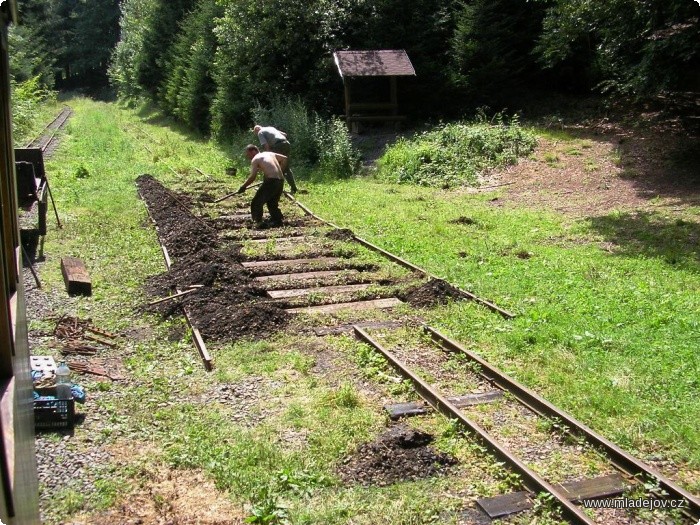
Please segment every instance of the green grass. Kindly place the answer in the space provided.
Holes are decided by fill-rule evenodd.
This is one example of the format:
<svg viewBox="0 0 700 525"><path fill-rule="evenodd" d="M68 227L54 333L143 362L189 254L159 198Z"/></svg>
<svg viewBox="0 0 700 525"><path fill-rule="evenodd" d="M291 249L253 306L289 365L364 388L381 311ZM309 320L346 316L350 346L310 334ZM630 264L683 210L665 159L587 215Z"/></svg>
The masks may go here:
<svg viewBox="0 0 700 525"><path fill-rule="evenodd" d="M617 214L586 220L568 220L551 213L510 208L493 209L488 203L494 194L467 195L444 191L357 180L313 187L304 200L318 214L452 282L517 314L511 322L471 303L456 303L427 313L432 324L443 329L620 444L642 454L653 454L662 448L665 454L696 467L700 464L700 428L696 417L700 404L697 394L700 366L700 332L698 280L700 265L692 240L695 223L665 219L661 214ZM599 242L615 242L619 246L612 254L598 248ZM471 224L454 223L459 216L474 219ZM527 259L516 256L523 249L532 255Z"/></svg>
<svg viewBox="0 0 700 525"><path fill-rule="evenodd" d="M347 373L337 385L312 372L318 355L308 351L321 340L285 333L266 342L241 341L213 346L215 372L205 373L189 336L169 343L169 329L181 327L181 320L160 324L136 310L145 301L141 287L148 276L164 272L162 256L133 180L147 172L174 189L193 191L192 182L212 180L222 195L241 184L223 174L226 165L244 166L242 155L182 131L146 108L137 111L75 98L67 138L47 168L64 229L58 230L50 217L41 278L47 292L64 294L59 257L82 257L93 280L93 297L73 299L64 307L108 330L152 326L152 333L142 340L124 342L130 383L94 389L103 430L89 435L79 426L75 435L106 446L146 447L149 453L115 465L94 496L66 497L62 514L106 508L135 485L143 462L204 471L259 523L284 508L292 524L377 523L451 523L466 497L497 494L513 481L498 475L496 465L440 418L432 417L413 423L437 430L437 447L461 458L463 472L443 478L371 488L342 485L334 468L355 447L385 428L384 414ZM698 380L698 260L691 241L695 223L668 219L658 214L611 214L603 218L574 221L547 212L490 206L494 194L471 194L354 179L329 184L312 184L302 200L320 215L462 287L517 314L511 322L473 303L463 302L417 312L431 324L445 331L622 445L643 454L654 453L697 467L700 463ZM361 378L357 362L376 372L365 379L390 396L408 396L405 385L382 382L383 363L374 362L354 338L326 338L323 351L342 356ZM260 422L238 422L231 407L209 399L214 388L264 378L261 397L250 406L251 415L265 415ZM173 391L189 396L185 403L172 403ZM598 248L603 242L617 245L611 254ZM280 436L298 436L292 445ZM382 316L367 312L371 321ZM408 306L401 312L416 315Z"/></svg>

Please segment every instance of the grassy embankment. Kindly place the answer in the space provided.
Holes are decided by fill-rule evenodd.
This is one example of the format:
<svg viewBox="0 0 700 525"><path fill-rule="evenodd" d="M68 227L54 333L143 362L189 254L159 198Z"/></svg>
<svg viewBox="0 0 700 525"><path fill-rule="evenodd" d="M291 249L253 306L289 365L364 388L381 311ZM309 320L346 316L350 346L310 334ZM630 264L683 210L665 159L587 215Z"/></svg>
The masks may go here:
<svg viewBox="0 0 700 525"><path fill-rule="evenodd" d="M133 182L140 173L152 173L171 187L185 187L200 176L193 166L213 175L223 192L239 185L222 175L230 160L224 151L171 129L142 122L135 113L112 106L77 99L65 143L49 165L52 187L65 228L48 233L42 279L46 288L60 293L63 285L57 260L64 255L80 256L91 270L94 297L72 301L65 306L107 329L154 326L152 335L126 344L126 365L133 380L126 386L101 386L95 409L104 423L92 443L112 449L128 449L131 455L99 485L99 498L86 500L68 486L57 515L112 506L124 491L136 490L157 463L204 470L244 508L241 515L284 513L283 501L293 523L373 523L377 515L392 523L424 523L463 504L451 494L496 494L509 480L496 477L492 463L478 457L478 449L455 439L449 423L433 417L420 424L438 423L438 446L455 453L466 465L459 476L378 488L345 487L338 483L332 467L341 457L384 426L382 412L350 380L340 388L310 372L315 359L299 349L310 342L293 335L282 335L266 343L241 342L215 347L216 372L205 374L188 339L168 343L167 332L180 321L159 324L135 311L144 300L141 285L147 276L163 272L162 258ZM459 303L423 312L427 319L623 446L644 455L656 453L676 460L682 469L700 464L698 421L698 329L697 258L679 241L657 247L657 257L631 244L620 254L605 253L596 246L607 234L592 221L571 221L547 212L488 207L489 194L476 194L354 180L313 186L303 200L318 213L447 279L519 314L510 322L471 303ZM252 426L236 423L226 407L204 401L213 384L228 384L259 376L269 380L268 394L255 409L269 414L263 423ZM357 361L359 344L342 336L330 342L350 364ZM672 239L681 239L690 225L661 223ZM136 124L150 133L152 154L141 147ZM189 392L191 400L183 405L171 403L172 392ZM625 228L626 215L610 214L611 227ZM290 432L302 438L292 447L279 437ZM450 222L460 216L474 219L470 226ZM177 177L159 159L181 172ZM87 436L78 427L75 442ZM698 491L697 478L689 488Z"/></svg>

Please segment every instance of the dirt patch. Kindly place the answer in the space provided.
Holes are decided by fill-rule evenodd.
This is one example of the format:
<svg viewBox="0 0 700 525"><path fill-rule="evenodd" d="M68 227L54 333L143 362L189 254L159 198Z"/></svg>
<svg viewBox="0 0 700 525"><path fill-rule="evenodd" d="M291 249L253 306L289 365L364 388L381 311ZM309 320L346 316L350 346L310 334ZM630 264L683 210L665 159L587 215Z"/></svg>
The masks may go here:
<svg viewBox="0 0 700 525"><path fill-rule="evenodd" d="M430 281L416 286L411 287L399 295L400 299L416 307L426 307L433 306L437 304L445 304L452 299L464 299L464 293L457 288L440 279L431 279Z"/></svg>
<svg viewBox="0 0 700 525"><path fill-rule="evenodd" d="M469 217L463 216L459 216L461 217L451 220L450 222L454 224L471 225L475 225L479 223L476 220Z"/></svg>
<svg viewBox="0 0 700 525"><path fill-rule="evenodd" d="M168 524L187 525L225 525L242 524L245 516L226 496L217 490L213 482L207 479L201 472L175 471L162 468L142 479L139 488L124 501L111 510L92 515L83 515L72 520L71 525L164 525Z"/></svg>
<svg viewBox="0 0 700 525"><path fill-rule="evenodd" d="M533 155L497 174L488 183L503 186L501 199L492 203L499 205L511 203L537 209L548 208L573 217L588 217L605 215L614 210L623 211L665 208L664 211L700 205L700 178L696 169L700 158L700 139L667 131L637 131L607 123L591 127L571 126L562 129L576 138L566 140L542 139Z"/></svg>
<svg viewBox="0 0 700 525"><path fill-rule="evenodd" d="M265 297L265 290L254 284L248 271L240 265L240 247L221 248L213 229L206 221L191 214L186 208L188 200L173 194L152 177L145 175L137 179L140 194L146 202L151 216L157 225L160 239L174 259L168 272L151 278L147 281L146 290L150 295L159 298L166 297L178 289L184 290L193 285L201 287L177 299L148 305L146 309L166 317L180 314L182 307L186 308L191 321L199 330L205 340L227 341L245 336L264 338L285 327L289 316L285 311Z"/></svg>
<svg viewBox="0 0 700 525"><path fill-rule="evenodd" d="M351 484L386 486L399 481L414 480L446 474L451 466L457 464L457 460L450 455L436 451L428 445L434 440L432 436L400 424L391 427L372 442L361 445L354 454L345 460L339 470L339 475L344 482Z"/></svg>
<svg viewBox="0 0 700 525"><path fill-rule="evenodd" d="M349 241L353 241L355 236L351 229L342 228L338 228L330 231L326 233L326 237L334 240Z"/></svg>

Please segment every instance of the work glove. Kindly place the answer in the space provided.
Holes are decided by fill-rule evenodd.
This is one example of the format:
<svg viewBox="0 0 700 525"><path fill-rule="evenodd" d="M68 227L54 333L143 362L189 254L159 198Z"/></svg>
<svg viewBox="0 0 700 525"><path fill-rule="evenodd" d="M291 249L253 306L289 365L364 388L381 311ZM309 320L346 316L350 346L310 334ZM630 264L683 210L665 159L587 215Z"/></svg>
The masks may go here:
<svg viewBox="0 0 700 525"><path fill-rule="evenodd" d="M246 186L244 185L242 185L236 192L236 194L243 194L246 190Z"/></svg>

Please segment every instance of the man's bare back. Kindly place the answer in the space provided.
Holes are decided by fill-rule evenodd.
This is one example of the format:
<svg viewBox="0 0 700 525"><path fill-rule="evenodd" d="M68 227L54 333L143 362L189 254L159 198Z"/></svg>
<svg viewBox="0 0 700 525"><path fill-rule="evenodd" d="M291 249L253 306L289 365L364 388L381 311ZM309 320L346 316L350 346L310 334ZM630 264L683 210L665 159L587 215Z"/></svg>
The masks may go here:
<svg viewBox="0 0 700 525"><path fill-rule="evenodd" d="M283 173L287 158L283 155L277 154L270 151L257 153L251 160L251 176L256 175L259 171L263 172L265 178L278 179L283 179Z"/></svg>

